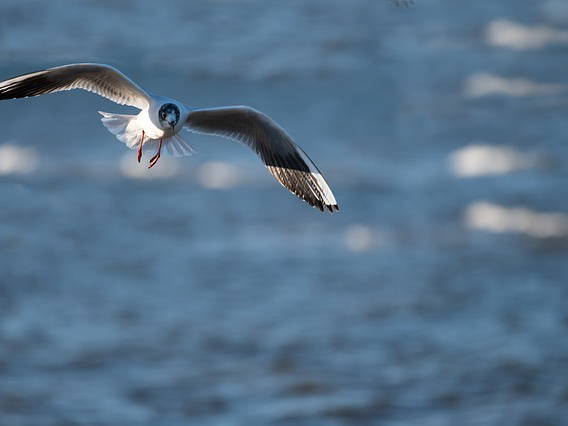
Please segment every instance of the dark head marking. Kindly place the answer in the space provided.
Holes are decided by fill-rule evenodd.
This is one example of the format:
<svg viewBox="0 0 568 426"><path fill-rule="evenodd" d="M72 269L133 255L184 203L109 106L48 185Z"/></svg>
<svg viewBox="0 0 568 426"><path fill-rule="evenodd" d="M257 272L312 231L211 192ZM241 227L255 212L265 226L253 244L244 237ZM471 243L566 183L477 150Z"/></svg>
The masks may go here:
<svg viewBox="0 0 568 426"><path fill-rule="evenodd" d="M166 104L162 105L158 113L160 124L166 127L174 127L178 123L180 116L180 112L179 108L175 105L171 103Z"/></svg>

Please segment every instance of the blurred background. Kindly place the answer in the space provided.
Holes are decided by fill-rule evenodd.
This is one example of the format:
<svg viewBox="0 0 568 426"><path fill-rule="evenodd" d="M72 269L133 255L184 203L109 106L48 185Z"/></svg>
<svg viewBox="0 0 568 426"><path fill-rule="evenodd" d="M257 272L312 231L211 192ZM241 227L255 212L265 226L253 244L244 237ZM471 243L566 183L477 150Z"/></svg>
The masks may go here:
<svg viewBox="0 0 568 426"><path fill-rule="evenodd" d="M0 6L0 78L72 62L111 63L152 92L172 96L196 108L243 103L264 111L285 127L322 169L342 208L338 214L321 214L282 189L248 148L216 137L185 134L198 153L188 159L163 158L151 172L101 125L97 110L129 113L133 111L82 91L0 103L0 425L73 425L563 425L568 415L568 200L565 193L568 182L568 3L564 0L510 0L492 1L416 0L414 6L398 8L386 0L357 0L61 1L3 0Z"/></svg>

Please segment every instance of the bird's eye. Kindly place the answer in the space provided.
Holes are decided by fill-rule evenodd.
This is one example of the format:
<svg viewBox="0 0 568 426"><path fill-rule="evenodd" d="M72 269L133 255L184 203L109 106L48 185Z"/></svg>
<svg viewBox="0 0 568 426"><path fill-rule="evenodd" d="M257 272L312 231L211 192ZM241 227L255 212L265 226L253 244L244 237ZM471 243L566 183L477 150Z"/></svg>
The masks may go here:
<svg viewBox="0 0 568 426"><path fill-rule="evenodd" d="M166 117L166 113L162 111L160 114L160 117L163 121Z"/></svg>

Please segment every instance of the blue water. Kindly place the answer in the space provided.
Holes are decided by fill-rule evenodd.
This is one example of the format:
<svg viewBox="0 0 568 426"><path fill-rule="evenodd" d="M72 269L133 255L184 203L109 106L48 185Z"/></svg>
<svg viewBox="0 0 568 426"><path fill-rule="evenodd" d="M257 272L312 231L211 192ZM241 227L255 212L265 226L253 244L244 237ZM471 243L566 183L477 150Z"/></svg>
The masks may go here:
<svg viewBox="0 0 568 426"><path fill-rule="evenodd" d="M387 1L343 0L118 2L4 1L0 10L0 77L71 62L90 61L112 63L152 92L172 96L192 106L251 105L273 116L315 160L333 189L342 210L334 215L319 213L281 188L246 147L218 138L185 134L198 154L178 161L164 158L148 173L102 125L96 111L124 112L129 110L87 93L64 93L0 104L0 425L295 425L564 425L568 414L568 234L566 230L568 167L566 141L568 6L564 1L467 2L415 0L413 7L399 9ZM528 160L524 165L494 174L463 175L452 169L451 156L470 146L505 148ZM521 46L491 41L491 29L516 28L512 36ZM470 213L485 204L493 207L473 222ZM229 177L217 183L210 181L220 169ZM496 210L509 212L499 229Z"/></svg>

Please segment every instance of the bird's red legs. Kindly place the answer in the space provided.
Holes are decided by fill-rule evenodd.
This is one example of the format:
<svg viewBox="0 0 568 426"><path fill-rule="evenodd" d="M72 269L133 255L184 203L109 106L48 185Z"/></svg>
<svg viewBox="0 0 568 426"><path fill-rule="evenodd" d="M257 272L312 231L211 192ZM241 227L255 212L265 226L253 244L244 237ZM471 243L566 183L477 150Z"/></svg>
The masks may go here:
<svg viewBox="0 0 568 426"><path fill-rule="evenodd" d="M137 152L137 159L139 163L140 163L142 155L142 148L144 140L144 136L145 136L144 130L142 130L142 135Z"/></svg>
<svg viewBox="0 0 568 426"><path fill-rule="evenodd" d="M162 144L163 139L161 137L160 140L157 153L150 159L149 169L153 167L157 162L160 157L161 150Z"/></svg>

